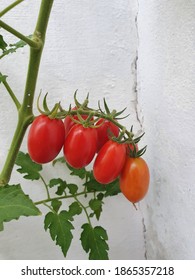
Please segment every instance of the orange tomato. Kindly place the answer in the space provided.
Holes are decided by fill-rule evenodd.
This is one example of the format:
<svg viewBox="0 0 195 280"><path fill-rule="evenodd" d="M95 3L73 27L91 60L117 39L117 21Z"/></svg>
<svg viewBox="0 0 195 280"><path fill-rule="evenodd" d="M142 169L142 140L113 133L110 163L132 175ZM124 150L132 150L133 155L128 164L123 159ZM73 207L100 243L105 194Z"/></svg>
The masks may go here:
<svg viewBox="0 0 195 280"><path fill-rule="evenodd" d="M149 170L148 166L145 160L141 157L135 158L126 157L125 165L124 166L120 175L120 187L121 191L124 195L130 202L135 203L143 199L145 196L148 190L150 177Z"/></svg>

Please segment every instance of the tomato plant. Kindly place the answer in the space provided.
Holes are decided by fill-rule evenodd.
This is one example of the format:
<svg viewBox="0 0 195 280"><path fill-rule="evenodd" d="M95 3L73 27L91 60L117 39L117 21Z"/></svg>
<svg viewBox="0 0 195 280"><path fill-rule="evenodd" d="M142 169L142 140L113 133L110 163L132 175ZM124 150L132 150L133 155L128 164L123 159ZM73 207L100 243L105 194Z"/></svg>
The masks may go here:
<svg viewBox="0 0 195 280"><path fill-rule="evenodd" d="M112 140L108 140L101 149L97 155L93 167L93 171L95 179L99 182L103 184L107 184L115 180L119 175L123 167L125 160L126 150L126 146L122 144L115 142Z"/></svg>
<svg viewBox="0 0 195 280"><path fill-rule="evenodd" d="M71 129L68 134L65 140L64 147L64 155L66 160L72 167L76 168L80 168L84 167L89 164L92 160L96 152L97 148L97 133L96 129L88 127L85 127L80 124L75 124Z"/></svg>
<svg viewBox="0 0 195 280"><path fill-rule="evenodd" d="M116 138L119 134L119 127L117 126L113 123L111 121L100 118L96 124L98 127L97 126L98 141L97 148L97 152L99 152L99 151L104 144L108 141L111 136L116 136Z"/></svg>
<svg viewBox="0 0 195 280"><path fill-rule="evenodd" d="M120 175L120 187L121 191L124 195L130 202L135 203L143 199L147 192L149 187L149 182L150 178L149 169L147 164L144 159L140 157L136 158L131 158L127 156L126 159L125 164Z"/></svg>
<svg viewBox="0 0 195 280"><path fill-rule="evenodd" d="M41 116L36 117L31 126L29 131L27 144L28 146L28 151L30 156L32 160L38 163L47 163L55 159L55 158L59 153L64 143L65 135L65 131L64 126L62 120L56 119L52 119L47 116L43 115L39 115Z"/></svg>
<svg viewBox="0 0 195 280"><path fill-rule="evenodd" d="M0 176L0 232L4 227L4 223L13 220L17 220L22 216L37 216L41 214L39 206L45 207L48 211L44 219L44 229L49 231L51 238L61 249L65 258L73 239L74 217L83 213L87 220L81 227L80 241L85 252L89 254L89 259L100 260L108 259L108 236L106 230L102 227L93 225L94 218L99 221L102 212L105 199L109 196L114 196L121 191L131 202L135 203L144 197L148 189L149 179L149 172L146 162L140 157L145 152L146 147L138 151L138 144L143 135L135 137L132 125L130 130L121 124L120 120L126 117L121 116L125 109L121 111L110 110L104 97L103 106L98 101L98 108L88 108L88 97L81 103L77 101L76 91L74 95L74 101L75 107L71 110L72 106L66 103L67 109L62 108L60 100L50 111L47 102L47 93L44 97L41 110L39 103L41 93L37 99L37 106L41 115L34 116L34 103L38 74L45 41L47 28L54 0L41 0L38 18L32 35L26 36L2 20L3 16L25 0L16 0L0 12L0 28L16 37L17 41L13 44L8 43L4 36L0 34L0 59L16 52L18 48L29 47L29 62L22 100L17 97L15 89L9 83L9 77L4 73L0 73L0 86L3 86L15 106L18 121L13 136ZM24 179L39 182L41 197L34 201L23 190L23 183L9 184L14 165L18 166L15 170L22 174ZM64 164L62 170L65 176L50 178L50 174L58 174L50 172L52 168L56 168L56 163ZM20 150L26 131L30 125L27 141L28 153L24 154ZM76 182L67 183L67 173L77 179ZM84 169L96 156L92 170ZM47 169L47 165L42 166L42 163L52 162ZM62 157L56 158L63 147ZM66 198L68 203L62 203Z"/></svg>

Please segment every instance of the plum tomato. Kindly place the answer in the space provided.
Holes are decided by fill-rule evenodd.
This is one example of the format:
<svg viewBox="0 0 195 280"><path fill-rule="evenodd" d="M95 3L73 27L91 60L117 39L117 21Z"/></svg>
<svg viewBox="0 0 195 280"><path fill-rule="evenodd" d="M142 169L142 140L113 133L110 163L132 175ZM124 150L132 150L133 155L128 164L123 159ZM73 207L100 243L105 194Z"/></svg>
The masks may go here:
<svg viewBox="0 0 195 280"><path fill-rule="evenodd" d="M107 184L110 183L116 179L119 175L123 167L125 162L126 152L126 146L123 144L118 143L113 141L114 140L108 140L103 146L98 153L93 166L93 172L95 179L99 182L103 184Z"/></svg>
<svg viewBox="0 0 195 280"><path fill-rule="evenodd" d="M28 149L29 154L32 160L40 164L49 162L53 160L59 153L62 147L63 147L65 136L65 131L63 121L59 119L52 119L45 115L41 115L37 117L36 117L31 126L28 135L27 143Z"/></svg>
<svg viewBox="0 0 195 280"><path fill-rule="evenodd" d="M69 165L73 167L78 169L87 166L92 160L96 152L97 148L97 132L95 128L85 127L83 125L79 124L75 124L70 130L65 140L64 147L64 155L66 160Z"/></svg>
<svg viewBox="0 0 195 280"><path fill-rule="evenodd" d="M120 182L120 187L121 191L124 195L130 202L135 203L143 199L145 196L148 190L150 177L148 165L144 159L140 157L136 158L131 158L127 156L126 159L125 164L120 175L119 184Z"/></svg>

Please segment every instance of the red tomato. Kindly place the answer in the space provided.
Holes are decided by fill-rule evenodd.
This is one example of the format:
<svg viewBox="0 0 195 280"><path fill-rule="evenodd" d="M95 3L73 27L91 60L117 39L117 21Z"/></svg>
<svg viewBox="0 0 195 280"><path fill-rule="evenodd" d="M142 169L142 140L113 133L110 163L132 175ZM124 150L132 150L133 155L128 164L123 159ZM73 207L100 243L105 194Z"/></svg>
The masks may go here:
<svg viewBox="0 0 195 280"><path fill-rule="evenodd" d="M68 134L65 140L64 147L64 154L65 158L69 165L70 165L75 168L80 168L84 167L89 164L92 160L96 152L97 148L97 133L96 129L88 127L88 128L83 127L81 124L75 124L71 129Z"/></svg>
<svg viewBox="0 0 195 280"><path fill-rule="evenodd" d="M63 145L65 136L65 131L63 121L58 119L51 119L47 116L43 115L39 115L41 116L36 117L31 126L29 131L27 143L28 147L28 151L30 156L32 160L40 164L49 162L51 161L57 156L61 149Z"/></svg>
<svg viewBox="0 0 195 280"><path fill-rule="evenodd" d="M119 129L116 125L111 122L107 120L101 119L100 118L96 124L97 125L103 124L101 126L97 128L98 140L97 152L99 152L99 151L104 144L109 140L109 133L113 134L117 137L119 134Z"/></svg>
<svg viewBox="0 0 195 280"><path fill-rule="evenodd" d="M73 125L77 124L68 116L64 119L64 123L66 136L68 135L68 133L73 126ZM72 116L72 118L78 121L79 121L79 119L77 115L73 115L75 116ZM88 116L88 115L81 115L84 120L86 120ZM76 105L72 110L74 111L77 110L77 109ZM92 119L93 121L93 118Z"/></svg>
<svg viewBox="0 0 195 280"><path fill-rule="evenodd" d="M93 172L95 179L99 182L103 184L107 184L110 183L116 179L119 175L123 167L125 162L126 152L126 148L124 144L120 144L111 140L108 140L101 149L97 155L97 156L95 160L93 168Z"/></svg>
<svg viewBox="0 0 195 280"><path fill-rule="evenodd" d="M134 158L126 157L125 165L124 166L120 175L120 187L121 191L125 196L127 199L133 203L135 203L143 199L147 192L149 187L149 182L150 178L149 169L147 164L143 158Z"/></svg>

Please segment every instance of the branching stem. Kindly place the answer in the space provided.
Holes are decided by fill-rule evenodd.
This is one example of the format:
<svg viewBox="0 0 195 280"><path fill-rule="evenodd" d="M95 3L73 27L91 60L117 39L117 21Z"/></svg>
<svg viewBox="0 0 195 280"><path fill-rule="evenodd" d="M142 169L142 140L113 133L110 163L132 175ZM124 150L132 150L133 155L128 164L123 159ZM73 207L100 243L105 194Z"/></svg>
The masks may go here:
<svg viewBox="0 0 195 280"><path fill-rule="evenodd" d="M40 39L39 40L38 36L33 36L36 38L32 39L31 39L19 32L16 29L12 28L12 27L1 20L0 21L0 27L1 27L7 31L12 34L26 43L31 47L37 49L41 48L41 44L42 46Z"/></svg>
<svg viewBox="0 0 195 280"><path fill-rule="evenodd" d="M2 82L4 86L9 94L13 101L16 106L17 110L19 110L21 106L21 105L14 93L6 80Z"/></svg>

